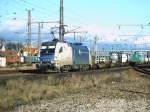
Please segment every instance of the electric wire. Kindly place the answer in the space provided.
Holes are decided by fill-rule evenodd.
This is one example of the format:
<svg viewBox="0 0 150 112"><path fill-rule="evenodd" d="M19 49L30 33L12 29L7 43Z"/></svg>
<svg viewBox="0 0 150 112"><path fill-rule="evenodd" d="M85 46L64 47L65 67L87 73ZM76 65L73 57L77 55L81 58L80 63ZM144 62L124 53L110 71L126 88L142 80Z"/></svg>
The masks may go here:
<svg viewBox="0 0 150 112"><path fill-rule="evenodd" d="M25 0L18 0L20 1L31 6L37 7L36 8L36 10L43 12L41 14L45 13L46 15L48 14L44 12L48 12L49 9L48 9L44 7L42 7L34 3L29 2ZM53 16L56 15L56 12L53 12L52 14ZM58 16L58 15L57 14L57 16Z"/></svg>

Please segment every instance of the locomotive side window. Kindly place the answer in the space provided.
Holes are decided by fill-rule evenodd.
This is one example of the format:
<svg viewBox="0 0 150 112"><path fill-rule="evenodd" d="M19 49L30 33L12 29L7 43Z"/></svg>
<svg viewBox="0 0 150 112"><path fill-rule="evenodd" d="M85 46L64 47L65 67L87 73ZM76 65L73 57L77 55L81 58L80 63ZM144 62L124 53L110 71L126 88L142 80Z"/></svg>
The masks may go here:
<svg viewBox="0 0 150 112"><path fill-rule="evenodd" d="M63 48L61 47L59 51L59 53L62 53L63 52Z"/></svg>

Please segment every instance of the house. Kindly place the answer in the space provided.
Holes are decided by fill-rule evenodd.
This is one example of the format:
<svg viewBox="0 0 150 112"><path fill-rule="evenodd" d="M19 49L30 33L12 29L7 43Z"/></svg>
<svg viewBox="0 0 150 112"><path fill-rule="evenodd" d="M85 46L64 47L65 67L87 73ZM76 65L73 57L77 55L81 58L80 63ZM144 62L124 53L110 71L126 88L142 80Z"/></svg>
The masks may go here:
<svg viewBox="0 0 150 112"><path fill-rule="evenodd" d="M7 64L11 64L16 63L20 61L20 58L17 54L17 52L11 50L7 50L3 51L1 49L0 54L1 56L6 57L6 62Z"/></svg>
<svg viewBox="0 0 150 112"><path fill-rule="evenodd" d="M6 67L6 58L4 54L5 53L0 53L0 67ZM1 42L0 44L0 52L4 52L5 50L4 44L3 46Z"/></svg>
<svg viewBox="0 0 150 112"><path fill-rule="evenodd" d="M24 56L29 56L30 55L30 51L32 56L37 56L38 54L38 49L36 48L22 48L24 49L20 49L22 50L20 51L23 57Z"/></svg>
<svg viewBox="0 0 150 112"><path fill-rule="evenodd" d="M1 43L0 47L0 51L5 51L6 49L4 44L2 45Z"/></svg>
<svg viewBox="0 0 150 112"><path fill-rule="evenodd" d="M0 67L6 67L6 57L0 54Z"/></svg>

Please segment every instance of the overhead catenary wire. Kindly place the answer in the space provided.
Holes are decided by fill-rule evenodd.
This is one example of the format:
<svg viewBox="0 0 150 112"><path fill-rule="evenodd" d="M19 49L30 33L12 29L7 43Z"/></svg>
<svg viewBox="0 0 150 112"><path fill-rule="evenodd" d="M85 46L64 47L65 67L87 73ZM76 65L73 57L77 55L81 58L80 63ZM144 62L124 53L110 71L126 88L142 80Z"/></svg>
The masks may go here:
<svg viewBox="0 0 150 112"><path fill-rule="evenodd" d="M5 13L0 15L4 16L3 17L7 15L11 16L13 16L11 14L13 13L11 12L16 12L16 16L19 16L18 13L22 15L24 11L25 14L25 8L26 9L30 8L29 7L29 6L34 8L36 10L33 12L38 13L39 16L42 17L44 16L42 15L45 14L44 17L50 18L52 16L48 16L48 13L45 13L49 11L48 9L41 7L35 4L35 6L33 3L25 2L25 0L21 1L23 0L13 0L13 6L16 6L13 8L12 6L11 11L10 13L9 8L6 9L6 8L1 9L3 8L0 9L4 11L2 12L7 12L7 14ZM23 7L18 7L21 5L23 5ZM56 12L54 12L53 17L55 13L56 15ZM16 10L17 8L17 12ZM27 15L23 15L25 16Z"/></svg>
<svg viewBox="0 0 150 112"><path fill-rule="evenodd" d="M37 10L43 13L41 13L41 14L45 13L45 15L45 16L50 17L46 15L49 14L45 12L48 12L49 10L50 9L43 7L42 8L40 4L40 6L34 3L26 1L27 0L18 0L21 2L28 5L34 7L32 8L37 8L34 10ZM55 14L57 13L54 11L53 12L51 15L52 15L55 16L53 15L59 16ZM51 9L51 11L52 11L52 10Z"/></svg>
<svg viewBox="0 0 150 112"><path fill-rule="evenodd" d="M26 6L26 7L29 6L33 7L35 10L34 12L39 14L38 17L39 15L43 16L43 14L46 14L44 16L48 17L48 18L51 16L48 16L48 13L47 13L49 9L41 6L42 5L40 5L36 3L30 2L32 1L22 0L15 0L17 3L14 5L19 8L17 9L21 9L23 12L25 10L24 7L19 7L19 5L15 5L18 3L21 5L22 4ZM81 17L78 16L80 15L76 16L73 14L71 13L73 12L71 12L67 14L65 18L67 19L65 20L71 20L77 18L78 18L78 23L79 23L86 26L85 23L81 22ZM51 17L52 17L57 14L56 13L57 12L58 14L58 11L55 11L55 12L53 10L54 14L53 13ZM53 3L55 2L53 1L49 3L55 4L56 5L54 6L59 5L59 3L57 4ZM68 11L66 10L64 11L69 12L70 8L69 7ZM18 21L18 17L16 17L17 19ZM22 12L20 11L19 11L20 13ZM76 12L75 10L74 12Z"/></svg>
<svg viewBox="0 0 150 112"><path fill-rule="evenodd" d="M5 16L6 17L7 16L7 18L6 19L8 20L9 17L11 20L18 20L18 16L16 16L19 13L14 11L15 12L9 13L9 15L8 14L0 17L4 17ZM43 14L43 12L45 12L45 11L37 11L39 13L39 12L42 12L40 14ZM18 9L22 9L24 11L26 10L24 8L21 8L20 7ZM21 18L19 17L19 19L21 20L21 19L26 20L27 19ZM12 15L10 15L11 14L13 13L14 14L15 14L13 18ZM18 2L18 0L15 0L17 3L20 3L20 2ZM15 6L17 5L15 4ZM19 6L18 4L17 6ZM46 13L45 15L47 15ZM20 0L19 0L20 1ZM22 4L21 4L22 5ZM25 4L26 5L26 4ZM29 5L29 4L28 4ZM38 8L39 9L39 8ZM47 16L48 17L48 16Z"/></svg>
<svg viewBox="0 0 150 112"><path fill-rule="evenodd" d="M10 8L5 8L7 7L3 8L0 8L1 11L5 13L1 13L1 17L2 19L11 20L26 20L26 18L24 17L19 16L18 13L19 11L22 15L21 8L22 7L17 7L19 6L14 3L13 6L15 6L11 8L11 11ZM11 3L11 2L10 0L9 4L6 5L8 7ZM16 12L16 8L20 10L18 10ZM12 1L15 2L15 0ZM4 5L5 6L5 4L1 4ZM7 0L7 1L8 1L9 0Z"/></svg>
<svg viewBox="0 0 150 112"><path fill-rule="evenodd" d="M18 7L20 9L21 9L23 8L19 7L18 6L19 5L16 5L18 3L21 4L20 2L24 3L24 5L33 6L35 7L33 8L37 7L36 8L35 10L39 10L35 12L38 13L43 12L40 14L44 14L42 13L46 14L43 16L50 17L46 15L49 14L45 12L48 12L49 9L36 4L37 3L33 3L26 0L16 0L14 1L18 2L14 5ZM69 10L73 10L69 8L69 9L64 11L68 12L70 11L70 14L69 12L68 14L65 18L68 20L68 21L74 19L74 18L78 18L78 22L83 25L85 25L85 23L81 22L81 16L79 17L80 16L76 16L73 14L71 14L73 13ZM49 0L51 4L55 5L59 5L60 4L53 2L55 1L51 1ZM56 13L56 10L54 13L54 10L52 15L53 17ZM66 18L71 18L69 19ZM75 10L74 12L76 12ZM77 15L79 15L78 13Z"/></svg>
<svg viewBox="0 0 150 112"><path fill-rule="evenodd" d="M74 19L74 17L76 18L78 18L78 21L80 24L84 25L85 27L88 23L83 23L83 22L81 22L81 16L80 17L78 16L73 15L72 12L70 11L70 9L67 10L65 10L67 12L67 11L70 11L70 13L67 16L65 15L65 18L66 20L71 20ZM49 10L46 8L44 8L34 3L32 3L25 0L18 0L23 2L29 5L32 5L43 10L43 11ZM53 5L58 5L59 6L59 4L52 1L50 1ZM68 19L66 19L67 17ZM75 11L72 11L75 12ZM56 13L56 12L53 12ZM54 16L53 14L52 14ZM66 9L67 9L67 8ZM70 14L71 14L71 15ZM78 14L77 14L78 15ZM74 17L73 17L74 16ZM83 16L82 16L83 17ZM70 19L69 19L70 18Z"/></svg>
<svg viewBox="0 0 150 112"><path fill-rule="evenodd" d="M82 22L82 18L84 18L84 16L76 12L77 11L71 8L69 8L65 6L64 9L66 9L65 12L67 12L67 15L65 15L65 18L67 21L70 17L71 21L73 19L77 19L79 23L83 25L84 26L88 25L88 23L86 23L84 19ZM54 5L59 5L59 4L51 0L48 0ZM66 19L67 17L68 19ZM73 13L72 14L72 12L73 12Z"/></svg>

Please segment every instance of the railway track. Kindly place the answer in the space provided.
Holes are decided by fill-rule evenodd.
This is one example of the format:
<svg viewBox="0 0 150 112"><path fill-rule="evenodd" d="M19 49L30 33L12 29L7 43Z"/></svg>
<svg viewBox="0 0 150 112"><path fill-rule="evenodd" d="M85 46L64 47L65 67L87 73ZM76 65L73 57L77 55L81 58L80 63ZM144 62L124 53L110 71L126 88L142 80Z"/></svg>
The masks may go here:
<svg viewBox="0 0 150 112"><path fill-rule="evenodd" d="M135 68L133 69L139 72L143 73L143 76L149 78L150 78L150 65L148 64L145 64L141 65L135 65L131 67Z"/></svg>
<svg viewBox="0 0 150 112"><path fill-rule="evenodd" d="M73 72L63 73L53 72L39 73L35 70L17 70L17 71L12 73L8 73L7 71L2 75L0 75L0 80L3 81L11 79L16 79L21 78L32 79L32 80L36 79L47 78L49 76L60 77L60 78L64 77L68 77L74 75L86 75L93 74L98 75L103 73L107 73L109 74L115 72L119 72L133 68L129 66L125 67L119 67L109 68L105 68L97 70L92 70L80 72Z"/></svg>

